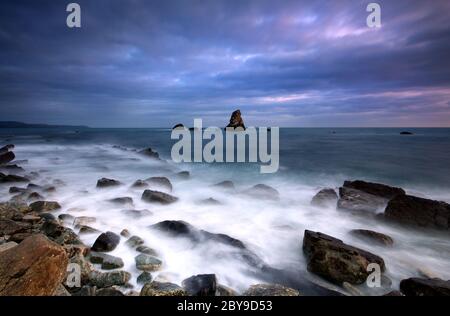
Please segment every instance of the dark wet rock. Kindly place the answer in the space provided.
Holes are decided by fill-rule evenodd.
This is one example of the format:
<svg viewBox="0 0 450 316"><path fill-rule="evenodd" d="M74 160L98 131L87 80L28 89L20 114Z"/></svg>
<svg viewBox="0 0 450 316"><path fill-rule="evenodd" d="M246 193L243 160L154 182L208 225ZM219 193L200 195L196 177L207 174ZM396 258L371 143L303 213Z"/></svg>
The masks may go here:
<svg viewBox="0 0 450 316"><path fill-rule="evenodd" d="M408 131L404 131L400 132L400 135L413 135L413 133Z"/></svg>
<svg viewBox="0 0 450 316"><path fill-rule="evenodd" d="M183 171L176 173L176 176L180 179L189 179L190 177L190 172L188 171Z"/></svg>
<svg viewBox="0 0 450 316"><path fill-rule="evenodd" d="M99 230L89 226L85 225L77 225L78 230L79 228L78 234L82 235L91 234L96 234L101 232Z"/></svg>
<svg viewBox="0 0 450 316"><path fill-rule="evenodd" d="M15 146L12 144L8 144L6 145L1 147L0 150L0 155L2 155L8 152L13 149L14 149Z"/></svg>
<svg viewBox="0 0 450 316"><path fill-rule="evenodd" d="M62 221L64 223L73 223L74 219L75 219L75 217L69 214L63 214L65 213L58 215L58 219Z"/></svg>
<svg viewBox="0 0 450 316"><path fill-rule="evenodd" d="M25 170L20 166L16 164L8 164L6 165L2 165L0 166L0 170L10 173L8 172L24 172Z"/></svg>
<svg viewBox="0 0 450 316"><path fill-rule="evenodd" d="M219 205L223 204L219 201L213 198L209 198L207 199L202 200L201 199L200 204L207 205Z"/></svg>
<svg viewBox="0 0 450 316"><path fill-rule="evenodd" d="M326 188L321 190L312 198L311 204L315 206L322 207L332 206L336 206L337 200L338 200L338 196L333 188Z"/></svg>
<svg viewBox="0 0 450 316"><path fill-rule="evenodd" d="M115 198L108 200L110 202L116 204L124 205L125 204L133 204L133 199L130 197L117 197L119 198Z"/></svg>
<svg viewBox="0 0 450 316"><path fill-rule="evenodd" d="M54 201L37 201L30 204L30 209L31 207L32 211L39 213L44 212L49 212L60 209L62 207L61 206L58 202Z"/></svg>
<svg viewBox="0 0 450 316"><path fill-rule="evenodd" d="M79 228L84 225L91 224L96 222L96 218L95 217L83 216L79 216L81 217L76 217L73 222L73 225L77 228Z"/></svg>
<svg viewBox="0 0 450 316"><path fill-rule="evenodd" d="M122 210L122 213L133 218L140 218L153 215L154 214L150 211L146 209L142 209L144 210Z"/></svg>
<svg viewBox="0 0 450 316"><path fill-rule="evenodd" d="M15 158L15 154L11 151L9 151L2 154L0 154L0 165L2 164L6 164L14 160Z"/></svg>
<svg viewBox="0 0 450 316"><path fill-rule="evenodd" d="M300 294L297 290L280 285L274 284L255 284L257 285L253 285L243 293L243 296L299 296Z"/></svg>
<svg viewBox="0 0 450 316"><path fill-rule="evenodd" d="M125 271L118 271L104 272L92 271L89 276L90 284L99 288L106 288L114 286L124 286L129 282L131 278L131 274Z"/></svg>
<svg viewBox="0 0 450 316"><path fill-rule="evenodd" d="M151 177L145 180L151 187L153 187L165 189L170 192L172 191L172 185L169 179L165 177Z"/></svg>
<svg viewBox="0 0 450 316"><path fill-rule="evenodd" d="M14 186L9 188L9 193L13 194L18 193L24 193L28 192L28 189L26 188L22 188Z"/></svg>
<svg viewBox="0 0 450 316"><path fill-rule="evenodd" d="M151 148L146 148L148 149L144 149L138 152L139 154L155 159L159 159L159 154Z"/></svg>
<svg viewBox="0 0 450 316"><path fill-rule="evenodd" d="M157 256L158 254L155 250L149 247L142 245L140 246L138 246L135 250L138 252L149 255L153 256Z"/></svg>
<svg viewBox="0 0 450 316"><path fill-rule="evenodd" d="M29 223L19 222L7 219L3 219L5 220L0 220L0 236L11 235L13 235L18 233L29 232L32 227L33 226Z"/></svg>
<svg viewBox="0 0 450 316"><path fill-rule="evenodd" d="M134 248L138 246L143 245L145 241L140 237L138 236L132 236L124 243L128 246L132 248Z"/></svg>
<svg viewBox="0 0 450 316"><path fill-rule="evenodd" d="M392 199L394 197L398 195L405 195L405 191L401 188L389 186L384 184L374 183L358 180L354 181L345 181L343 187L349 188L361 191L380 197L388 199Z"/></svg>
<svg viewBox="0 0 450 316"><path fill-rule="evenodd" d="M29 194L27 198L28 200L32 200L37 201L42 200L45 198L42 195L37 192L33 192Z"/></svg>
<svg viewBox="0 0 450 316"><path fill-rule="evenodd" d="M149 184L143 180L137 180L133 183L132 187L135 188L144 188L148 187Z"/></svg>
<svg viewBox="0 0 450 316"><path fill-rule="evenodd" d="M162 261L159 259L153 256L147 255L142 253L135 257L136 268L139 270L151 272L156 271L160 269L162 265Z"/></svg>
<svg viewBox="0 0 450 316"><path fill-rule="evenodd" d="M396 197L389 201L384 213L384 217L387 219L404 224L437 229L446 230L450 229L450 204L443 202L407 195L396 196Z"/></svg>
<svg viewBox="0 0 450 316"><path fill-rule="evenodd" d="M186 279L182 281L182 286L189 296L215 296L217 287L217 280L215 274L204 274L200 275L196 275Z"/></svg>
<svg viewBox="0 0 450 316"><path fill-rule="evenodd" d="M7 175L0 173L0 183L14 183L29 182L30 180L28 178L21 176L11 174Z"/></svg>
<svg viewBox="0 0 450 316"><path fill-rule="evenodd" d="M227 181L223 181L218 183L213 186L215 187L230 190L235 189L235 186L233 182L228 180Z"/></svg>
<svg viewBox="0 0 450 316"><path fill-rule="evenodd" d="M4 219L21 220L25 214L26 214L32 211L31 210L27 204L22 202L7 202L3 203L0 203L0 219Z"/></svg>
<svg viewBox="0 0 450 316"><path fill-rule="evenodd" d="M112 287L108 287L110 288L105 288L97 290L95 294L95 296L111 296L109 297L116 296L125 296L122 292L117 289L116 289Z"/></svg>
<svg viewBox="0 0 450 316"><path fill-rule="evenodd" d="M145 190L142 195L142 200L146 201L147 202L163 204L165 205L177 202L178 198L169 194L157 191L149 190Z"/></svg>
<svg viewBox="0 0 450 316"><path fill-rule="evenodd" d="M144 271L137 277L137 283L140 284L144 284L152 282L153 278L150 272Z"/></svg>
<svg viewBox="0 0 450 316"><path fill-rule="evenodd" d="M83 244L76 233L69 228L65 227L61 225L56 221L52 220L46 220L41 227L41 231L48 237L53 241L61 245L81 245Z"/></svg>
<svg viewBox="0 0 450 316"><path fill-rule="evenodd" d="M240 110L237 110L232 113L229 123L226 127L229 128L229 127L233 128L237 128L239 127L245 130L246 129L245 126L244 122L242 118Z"/></svg>
<svg viewBox="0 0 450 316"><path fill-rule="evenodd" d="M132 235L131 234L128 230L129 229L123 229L120 233L121 236L127 238L128 238Z"/></svg>
<svg viewBox="0 0 450 316"><path fill-rule="evenodd" d="M53 295L58 287L63 281L66 271L68 260L66 253L62 247L52 242L42 235L38 234L30 237L25 240L17 246L3 252L0 257L0 296L49 296Z"/></svg>
<svg viewBox="0 0 450 316"><path fill-rule="evenodd" d="M116 269L124 267L124 263L122 259L121 258L108 255L107 255L105 256L104 256L102 261L101 264L101 268L105 270L109 270Z"/></svg>
<svg viewBox="0 0 450 316"><path fill-rule="evenodd" d="M120 236L119 236L112 232L108 231L109 232L103 233L96 239L96 240L91 249L94 251L103 252L108 252L113 250L116 248L120 241Z"/></svg>
<svg viewBox="0 0 450 316"><path fill-rule="evenodd" d="M179 286L175 284L166 282L161 282L153 281L153 282L145 284L140 293L140 296L186 296L187 294L182 287Z"/></svg>
<svg viewBox="0 0 450 316"><path fill-rule="evenodd" d="M381 270L384 271L385 265L382 258L364 250L345 244L340 240L322 233L305 230L303 242L303 251L307 259L307 270L318 275L333 283L340 284L347 282L351 284L360 284L365 282L370 273L367 270L367 266L371 263L375 263L379 265Z"/></svg>
<svg viewBox="0 0 450 316"><path fill-rule="evenodd" d="M40 213L38 216L46 221L55 221L57 220L55 216L53 214L49 213Z"/></svg>
<svg viewBox="0 0 450 316"><path fill-rule="evenodd" d="M257 184L251 188L244 191L244 194L248 195L254 198L268 200L278 200L279 198L279 192L275 189L267 185L263 184Z"/></svg>
<svg viewBox="0 0 450 316"><path fill-rule="evenodd" d="M364 212L375 213L380 210L384 209L388 201L388 199L377 196L358 190L350 188L344 187L339 188L339 192L338 209L356 212Z"/></svg>
<svg viewBox="0 0 450 316"><path fill-rule="evenodd" d="M392 238L388 235L377 232L371 230L359 229L355 229L350 231L350 234L360 239L370 242L385 246L392 246L394 242Z"/></svg>
<svg viewBox="0 0 450 316"><path fill-rule="evenodd" d="M433 279L410 278L400 281L400 288L401 292L407 296L450 296L450 280L445 281L437 278Z"/></svg>
<svg viewBox="0 0 450 316"><path fill-rule="evenodd" d="M97 188L101 188L112 187L121 185L122 184L118 181L113 179L104 178L97 180Z"/></svg>
<svg viewBox="0 0 450 316"><path fill-rule="evenodd" d="M184 129L185 128L183 124L179 123L177 124L174 126L173 126L172 130L177 129Z"/></svg>

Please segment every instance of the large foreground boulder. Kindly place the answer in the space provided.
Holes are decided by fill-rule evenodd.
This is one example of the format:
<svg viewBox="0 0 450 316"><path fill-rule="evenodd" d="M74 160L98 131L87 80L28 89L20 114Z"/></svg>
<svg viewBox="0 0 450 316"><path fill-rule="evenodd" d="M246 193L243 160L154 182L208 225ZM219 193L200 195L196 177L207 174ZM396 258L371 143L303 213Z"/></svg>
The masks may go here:
<svg viewBox="0 0 450 316"><path fill-rule="evenodd" d="M450 296L450 281L445 281L437 278L433 279L410 278L400 281L400 288L401 292L407 296Z"/></svg>
<svg viewBox="0 0 450 316"><path fill-rule="evenodd" d="M368 264L377 263L383 272L385 268L384 260L380 257L364 250L345 244L340 240L322 233L305 230L303 242L303 251L307 260L307 270L316 274L334 283L339 284L346 282L353 284L361 284L365 282L371 271L367 271Z"/></svg>
<svg viewBox="0 0 450 316"><path fill-rule="evenodd" d="M388 202L384 215L387 219L401 223L423 227L447 230L450 228L450 205L444 202L437 201L408 195L399 195Z"/></svg>
<svg viewBox="0 0 450 316"><path fill-rule="evenodd" d="M44 236L39 234L27 238L17 246L2 253L0 257L0 296L49 296L54 294L65 277L68 259L64 248L50 241Z"/></svg>

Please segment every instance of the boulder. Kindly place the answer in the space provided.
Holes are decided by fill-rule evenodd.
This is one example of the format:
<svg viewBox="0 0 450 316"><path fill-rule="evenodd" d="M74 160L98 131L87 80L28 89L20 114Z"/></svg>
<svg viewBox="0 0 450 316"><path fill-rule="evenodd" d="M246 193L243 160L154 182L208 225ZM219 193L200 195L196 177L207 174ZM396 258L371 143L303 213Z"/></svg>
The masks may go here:
<svg viewBox="0 0 450 316"><path fill-rule="evenodd" d="M340 197L337 205L338 209L350 211L359 213L360 212L364 212L375 213L380 210L384 209L388 201L386 198L381 197L377 196L358 190L350 188L345 187L341 187L339 190L339 195Z"/></svg>
<svg viewBox="0 0 450 316"><path fill-rule="evenodd" d="M133 204L133 199L130 197L117 197L119 198L115 198L108 200L108 201L114 204L124 205L125 204Z"/></svg>
<svg viewBox="0 0 450 316"><path fill-rule="evenodd" d="M159 154L151 148L147 148L137 152L140 154L146 156L150 158L157 159L159 159Z"/></svg>
<svg viewBox="0 0 450 316"><path fill-rule="evenodd" d="M132 188L144 188L148 187L148 183L143 180L137 180L133 183Z"/></svg>
<svg viewBox="0 0 450 316"><path fill-rule="evenodd" d="M128 238L132 235L131 234L128 229L123 229L120 233L121 236L127 238Z"/></svg>
<svg viewBox="0 0 450 316"><path fill-rule="evenodd" d="M122 214L123 213L128 216L134 218L140 218L153 215L154 214L150 211L146 209L140 210L136 210L132 209L134 210L122 210Z"/></svg>
<svg viewBox="0 0 450 316"><path fill-rule="evenodd" d="M319 207L337 206L336 205L338 199L338 196L333 188L326 188L321 190L313 197L310 204Z"/></svg>
<svg viewBox="0 0 450 316"><path fill-rule="evenodd" d="M96 271L92 271L89 276L89 280L90 284L99 288L106 288L117 285L118 286L124 286L129 282L131 278L131 274L128 272L119 270L121 271L113 271L104 273Z"/></svg>
<svg viewBox="0 0 450 316"><path fill-rule="evenodd" d="M400 281L400 288L401 292L407 296L450 296L450 281L445 281L437 278L433 279L410 278Z"/></svg>
<svg viewBox="0 0 450 316"><path fill-rule="evenodd" d="M9 163L15 159L15 155L12 151L8 151L0 155L0 165Z"/></svg>
<svg viewBox="0 0 450 316"><path fill-rule="evenodd" d="M128 246L132 248L143 245L145 242L141 237L137 236L132 236L124 243Z"/></svg>
<svg viewBox="0 0 450 316"><path fill-rule="evenodd" d="M244 122L242 118L240 110L238 109L232 113L229 123L226 127L229 128L237 128L239 127L243 129L244 130L246 129L245 126Z"/></svg>
<svg viewBox="0 0 450 316"><path fill-rule="evenodd" d="M103 178L102 178L97 181L97 188L104 188L118 186L122 184L118 181L113 179Z"/></svg>
<svg viewBox="0 0 450 316"><path fill-rule="evenodd" d="M96 239L96 240L91 248L93 251L102 252L108 252L113 250L116 248L120 241L120 236L119 236L112 232L108 231L109 232L103 233Z"/></svg>
<svg viewBox="0 0 450 316"><path fill-rule="evenodd" d="M116 289L112 287L110 287L106 288L100 289L95 292L95 296L125 296L122 292L117 289Z"/></svg>
<svg viewBox="0 0 450 316"><path fill-rule="evenodd" d="M66 253L62 247L52 242L42 235L38 234L26 239L17 246L3 252L0 257L0 296L52 296L63 281L66 271L68 260Z"/></svg>
<svg viewBox="0 0 450 316"><path fill-rule="evenodd" d="M166 190L169 192L171 192L173 187L169 179L165 177L151 177L145 180L151 187L161 188Z"/></svg>
<svg viewBox="0 0 450 316"><path fill-rule="evenodd" d="M165 282L161 282L153 281L153 282L145 284L140 293L140 296L186 296L187 294L184 290L184 289L177 285L172 283Z"/></svg>
<svg viewBox="0 0 450 316"><path fill-rule="evenodd" d="M385 246L392 246L394 242L392 238L388 235L377 232L371 230L359 229L355 229L350 231L350 234L360 239L380 245Z"/></svg>
<svg viewBox="0 0 450 316"><path fill-rule="evenodd" d="M399 195L389 201L384 213L385 218L399 223L442 230L448 230L450 227L450 204L443 202L407 195Z"/></svg>
<svg viewBox="0 0 450 316"><path fill-rule="evenodd" d="M9 193L13 194L18 193L24 193L28 192L28 189L26 188L22 188L14 186L13 186L9 188Z"/></svg>
<svg viewBox="0 0 450 316"><path fill-rule="evenodd" d="M137 256L135 258L136 267L138 270L151 272L156 271L160 269L162 265L162 261L155 257L141 253Z"/></svg>
<svg viewBox="0 0 450 316"><path fill-rule="evenodd" d="M347 282L351 284L361 284L365 282L370 273L366 270L369 264L374 263L380 266L382 272L385 268L384 260L380 257L364 250L345 244L340 240L322 233L305 230L303 242L303 251L307 260L307 270L324 278L333 283L340 284Z"/></svg>
<svg viewBox="0 0 450 316"><path fill-rule="evenodd" d="M80 226L94 223L97 221L95 217L83 216L79 216L81 217L77 217L73 220L73 224L76 228L80 228Z"/></svg>
<svg viewBox="0 0 450 316"><path fill-rule="evenodd" d="M26 214L32 211L31 210L27 204L22 202L6 202L4 203L0 203L0 219L2 219L21 220L25 214Z"/></svg>
<svg viewBox="0 0 450 316"><path fill-rule="evenodd" d="M77 225L78 230L79 228L78 234L80 235L93 234L97 234L102 232L92 227L85 225Z"/></svg>
<svg viewBox="0 0 450 316"><path fill-rule="evenodd" d="M103 253L102 253L91 251L89 257L90 262L96 264L101 264L101 268L105 270L110 270L124 267L124 263L122 259L121 258L110 255Z"/></svg>
<svg viewBox="0 0 450 316"><path fill-rule="evenodd" d="M0 148L0 155L2 155L8 152L13 149L14 149L15 146L13 144L10 144L6 145Z"/></svg>
<svg viewBox="0 0 450 316"><path fill-rule="evenodd" d="M176 173L176 176L180 179L188 179L190 176L190 172L188 171L183 171Z"/></svg>
<svg viewBox="0 0 450 316"><path fill-rule="evenodd" d="M60 209L62 207L61 206L58 202L54 201L37 201L30 204L30 209L31 207L32 211L39 213L44 212L49 212Z"/></svg>
<svg viewBox="0 0 450 316"><path fill-rule="evenodd" d="M31 201L39 201L44 199L44 197L40 194L37 192L33 192L28 195L27 199Z"/></svg>
<svg viewBox="0 0 450 316"><path fill-rule="evenodd" d="M279 192L275 189L267 185L263 184L258 184L246 190L243 193L253 198L259 199L270 200L278 200L279 198Z"/></svg>
<svg viewBox="0 0 450 316"><path fill-rule="evenodd" d="M79 239L78 235L69 228L63 226L55 220L46 220L41 227L41 231L50 239L58 244L63 245L83 245L82 241Z"/></svg>
<svg viewBox="0 0 450 316"><path fill-rule="evenodd" d="M280 285L274 284L255 284L257 285L253 285L242 294L244 296L300 296L300 294L297 290Z"/></svg>
<svg viewBox="0 0 450 316"><path fill-rule="evenodd" d="M230 190L235 189L235 186L233 182L228 180L217 183L217 184L214 185L214 187Z"/></svg>
<svg viewBox="0 0 450 316"><path fill-rule="evenodd" d="M165 205L177 202L178 198L169 194L157 191L149 190L145 190L142 195L141 199L147 202L156 203L162 204Z"/></svg>
<svg viewBox="0 0 450 316"><path fill-rule="evenodd" d="M343 187L349 188L365 192L382 198L391 199L398 195L405 195L405 191L401 188L389 186L384 184L374 183L358 180L354 181L345 181Z"/></svg>
<svg viewBox="0 0 450 316"><path fill-rule="evenodd" d="M215 296L217 287L217 280L215 274L204 274L200 275L196 275L186 279L182 281L182 286L189 296Z"/></svg>
<svg viewBox="0 0 450 316"><path fill-rule="evenodd" d="M29 223L27 223L15 221L7 219L3 219L5 220L0 220L0 236L4 236L13 235L19 233L29 232L33 226Z"/></svg>
<svg viewBox="0 0 450 316"><path fill-rule="evenodd" d="M150 272L144 271L137 277L137 283L140 284L144 284L152 282L153 278Z"/></svg>
<svg viewBox="0 0 450 316"><path fill-rule="evenodd" d="M11 174L7 175L0 173L0 183L18 183L29 182L30 180L28 178L21 176Z"/></svg>
<svg viewBox="0 0 450 316"><path fill-rule="evenodd" d="M153 249L149 247L143 245L136 247L136 249L135 249L137 252L153 256L157 256L158 255L156 251L156 250Z"/></svg>

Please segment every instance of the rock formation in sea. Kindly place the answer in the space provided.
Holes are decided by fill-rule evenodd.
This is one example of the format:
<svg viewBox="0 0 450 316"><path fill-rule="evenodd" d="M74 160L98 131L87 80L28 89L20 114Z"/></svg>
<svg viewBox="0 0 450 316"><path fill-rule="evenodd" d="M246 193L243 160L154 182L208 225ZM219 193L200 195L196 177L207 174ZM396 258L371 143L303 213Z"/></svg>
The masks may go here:
<svg viewBox="0 0 450 316"><path fill-rule="evenodd" d="M244 129L244 130L246 129L245 126L240 110L237 110L232 113L229 123L226 127L236 128L240 127Z"/></svg>

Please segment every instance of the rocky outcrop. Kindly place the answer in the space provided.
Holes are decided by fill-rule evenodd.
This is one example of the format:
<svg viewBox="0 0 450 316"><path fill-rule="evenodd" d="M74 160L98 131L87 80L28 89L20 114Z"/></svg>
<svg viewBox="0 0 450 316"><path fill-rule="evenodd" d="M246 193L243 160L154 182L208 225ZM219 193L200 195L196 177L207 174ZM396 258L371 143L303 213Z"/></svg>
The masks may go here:
<svg viewBox="0 0 450 316"><path fill-rule="evenodd" d="M107 231L109 232L103 233L96 239L91 249L94 251L101 252L108 252L113 250L116 248L120 241L120 236L116 235L115 233L111 232Z"/></svg>
<svg viewBox="0 0 450 316"><path fill-rule="evenodd" d="M102 178L97 181L97 188L104 188L118 186L122 184L118 181L113 179L103 178Z"/></svg>
<svg viewBox="0 0 450 316"><path fill-rule="evenodd" d="M61 206L58 202L54 201L38 201L30 204L30 209L31 207L32 211L39 213L44 212L49 212L60 209L62 207Z"/></svg>
<svg viewBox="0 0 450 316"><path fill-rule="evenodd" d="M341 187L339 190L339 195L340 197L337 204L338 209L342 210L351 211L356 213L363 212L375 213L379 211L384 209L388 201L388 200L382 197L377 196L358 190L350 188L345 187Z"/></svg>
<svg viewBox="0 0 450 316"><path fill-rule="evenodd" d="M319 207L337 206L336 205L338 199L338 196L333 188L326 188L321 190L313 197L311 201L311 205Z"/></svg>
<svg viewBox="0 0 450 316"><path fill-rule="evenodd" d="M241 128L245 130L246 129L245 126L244 122L242 118L240 110L237 110L232 113L229 123L226 127L229 128Z"/></svg>
<svg viewBox="0 0 450 316"><path fill-rule="evenodd" d="M136 268L138 269L138 270L150 272L156 271L160 269L162 265L162 261L155 257L150 255L147 255L142 253L135 257Z"/></svg>
<svg viewBox="0 0 450 316"><path fill-rule="evenodd" d="M140 293L140 296L186 296L187 294L184 289L177 285L172 283L165 282L161 282L153 281L153 282L145 284Z"/></svg>
<svg viewBox="0 0 450 316"><path fill-rule="evenodd" d="M362 181L360 180L356 180L354 181L345 181L343 187L349 188L357 190L380 197L388 199L391 199L398 195L405 195L405 191L401 188L389 186L384 184L375 183Z"/></svg>
<svg viewBox="0 0 450 316"><path fill-rule="evenodd" d="M89 276L89 280L90 284L99 288L106 288L111 287L116 285L119 286L124 286L129 282L131 278L131 273L124 271L113 271L104 273L97 271L92 271Z"/></svg>
<svg viewBox="0 0 450 316"><path fill-rule="evenodd" d="M130 197L117 197L119 198L115 198L108 200L108 201L114 204L122 205L127 204L133 205L133 199Z"/></svg>
<svg viewBox="0 0 450 316"><path fill-rule="evenodd" d="M145 190L142 195L141 199L147 202L154 203L164 204L165 205L174 203L178 201L178 198L169 194L162 192L151 190Z"/></svg>
<svg viewBox="0 0 450 316"><path fill-rule="evenodd" d="M0 155L0 165L6 164L14 160L15 159L15 155L12 151L8 151Z"/></svg>
<svg viewBox="0 0 450 316"><path fill-rule="evenodd" d="M392 246L394 242L392 238L388 235L377 232L371 230L359 229L355 229L350 231L351 235L368 242L373 243L384 246Z"/></svg>
<svg viewBox="0 0 450 316"><path fill-rule="evenodd" d="M303 242L303 251L306 257L308 271L316 274L334 283L339 284L346 282L353 284L360 284L366 281L369 274L366 267L371 263L375 263L379 265L381 270L384 271L385 265L382 258L364 250L345 244L340 240L322 233L305 230Z"/></svg>
<svg viewBox="0 0 450 316"><path fill-rule="evenodd" d="M140 150L138 153L147 157L155 159L160 159L158 152L155 151L151 148L145 148L147 149Z"/></svg>
<svg viewBox="0 0 450 316"><path fill-rule="evenodd" d="M11 174L7 175L0 173L0 183L18 183L29 182L30 180L28 178L21 176Z"/></svg>
<svg viewBox="0 0 450 316"><path fill-rule="evenodd" d="M0 295L5 296L48 296L53 295L63 280L65 275L68 262L67 254L62 247L52 242L42 235L38 234L26 239L17 246L3 252L0 257Z"/></svg>
<svg viewBox="0 0 450 316"><path fill-rule="evenodd" d="M189 296L215 296L217 288L217 280L215 274L204 274L200 275L196 275L186 279L182 281L182 286Z"/></svg>
<svg viewBox="0 0 450 316"><path fill-rule="evenodd" d="M408 195L400 195L390 200L385 210L384 215L385 218L399 223L416 226L444 230L448 230L450 227L450 205L444 202L437 201Z"/></svg>
<svg viewBox="0 0 450 316"><path fill-rule="evenodd" d="M243 193L253 198L268 200L279 200L279 192L275 189L267 185L263 184L258 184L246 190Z"/></svg>
<svg viewBox="0 0 450 316"><path fill-rule="evenodd" d="M10 144L6 145L0 148L0 155L2 155L8 152L13 149L14 149L15 146L13 144Z"/></svg>
<svg viewBox="0 0 450 316"><path fill-rule="evenodd" d="M145 180L151 187L160 188L167 190L169 192L173 191L172 190L172 185L169 179L165 177L152 177Z"/></svg>
<svg viewBox="0 0 450 316"><path fill-rule="evenodd" d="M400 281L400 288L401 292L407 296L450 296L450 281L445 281L437 278L433 279L410 278Z"/></svg>
<svg viewBox="0 0 450 316"><path fill-rule="evenodd" d="M255 284L257 285L253 285L242 294L244 296L300 296L300 294L297 290L280 285L274 284Z"/></svg>

